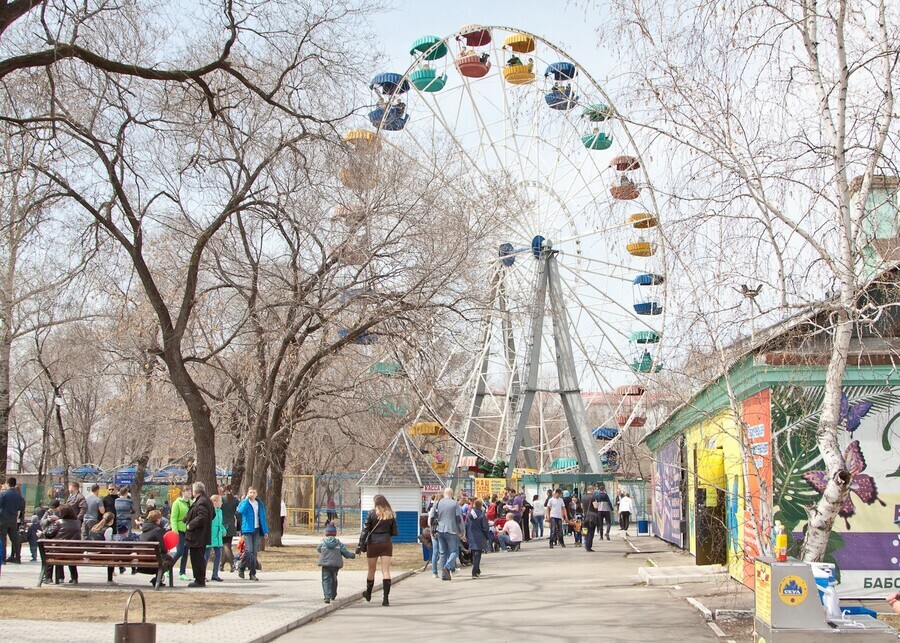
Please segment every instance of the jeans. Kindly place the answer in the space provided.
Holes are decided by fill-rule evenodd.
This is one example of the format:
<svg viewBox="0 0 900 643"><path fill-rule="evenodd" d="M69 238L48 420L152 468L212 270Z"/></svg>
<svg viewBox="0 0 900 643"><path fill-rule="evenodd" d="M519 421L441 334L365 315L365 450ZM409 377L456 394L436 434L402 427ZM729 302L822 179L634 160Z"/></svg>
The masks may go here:
<svg viewBox="0 0 900 643"><path fill-rule="evenodd" d="M185 540L185 532L178 532L178 542L175 555L173 559L173 565L181 559L179 575L186 575L187 555Z"/></svg>
<svg viewBox="0 0 900 643"><path fill-rule="evenodd" d="M90 531L99 521L95 519L85 519L82 525L82 540L88 540Z"/></svg>
<svg viewBox="0 0 900 643"><path fill-rule="evenodd" d="M544 533L544 519L543 515L534 515L531 520L533 528L532 533L532 538L543 537Z"/></svg>
<svg viewBox="0 0 900 643"><path fill-rule="evenodd" d="M508 549L515 545L520 545L520 542L513 542L507 534L501 533L497 535L501 550L502 549Z"/></svg>
<svg viewBox="0 0 900 643"><path fill-rule="evenodd" d="M562 522L562 518L556 518L550 517L550 547L557 543L564 544L563 539Z"/></svg>
<svg viewBox="0 0 900 643"><path fill-rule="evenodd" d="M627 531L629 527L630 521L630 512L625 511L619 513L619 525L622 530Z"/></svg>
<svg viewBox="0 0 900 643"><path fill-rule="evenodd" d="M601 538L603 537L604 523L606 524L605 531L606 538L609 539L612 522L611 516L611 512L607 511L599 511L599 526L598 533Z"/></svg>
<svg viewBox="0 0 900 643"><path fill-rule="evenodd" d="M249 568L251 577L256 577L257 555L259 548L259 540L261 533L261 529L257 529L255 532L247 533L243 533L245 548L244 554L241 559L240 570Z"/></svg>
<svg viewBox="0 0 900 643"><path fill-rule="evenodd" d="M439 532L437 535L440 549L439 562L440 568L445 568L452 572L456 570L456 561L458 557L460 539L458 535L454 533L449 533Z"/></svg>
<svg viewBox="0 0 900 643"><path fill-rule="evenodd" d="M584 525L587 530L587 532L584 538L584 545L585 549L590 550L593 548L593 542L595 533L597 529L597 524L596 519L592 514L590 518L585 520Z"/></svg>
<svg viewBox="0 0 900 643"><path fill-rule="evenodd" d="M323 593L325 599L332 599L336 598L338 583L338 573L340 568L324 566L321 569L322 585Z"/></svg>
<svg viewBox="0 0 900 643"><path fill-rule="evenodd" d="M435 533L432 543L432 573L436 576L439 572L438 562L439 560L439 542Z"/></svg>
<svg viewBox="0 0 900 643"><path fill-rule="evenodd" d="M220 566L221 562L223 547L207 547L204 556L204 562L208 563L211 551L214 552L214 563L211 578L215 579L219 577Z"/></svg>
<svg viewBox="0 0 900 643"><path fill-rule="evenodd" d="M481 574L481 570L480 565L483 552L482 550L472 550L473 562L472 572L472 576L477 576Z"/></svg>

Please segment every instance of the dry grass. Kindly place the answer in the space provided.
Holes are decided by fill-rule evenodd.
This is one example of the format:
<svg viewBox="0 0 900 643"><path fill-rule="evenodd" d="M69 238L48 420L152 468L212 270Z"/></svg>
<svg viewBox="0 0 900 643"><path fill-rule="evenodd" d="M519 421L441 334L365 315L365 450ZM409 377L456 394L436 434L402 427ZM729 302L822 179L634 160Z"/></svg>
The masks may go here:
<svg viewBox="0 0 900 643"><path fill-rule="evenodd" d="M318 571L318 555L313 544L297 546L276 547L270 546L258 555L264 571ZM392 568L399 571L421 569L423 564L421 544L406 543L393 545ZM364 552L356 559L346 559L344 569L362 571L366 569L366 560ZM351 551L355 550L356 542L346 539L341 540Z"/></svg>
<svg viewBox="0 0 900 643"><path fill-rule="evenodd" d="M130 591L109 590L100 592L85 590L43 588L18 590L6 589L0 591L0 620L26 619L33 620L122 622L124 607ZM201 622L218 615L248 606L266 599L271 596L228 593L191 593L188 597L184 592L158 591L150 590L143 593L147 603L147 622L185 624ZM140 600L136 597L131 604L131 620L140 621L141 615Z"/></svg>

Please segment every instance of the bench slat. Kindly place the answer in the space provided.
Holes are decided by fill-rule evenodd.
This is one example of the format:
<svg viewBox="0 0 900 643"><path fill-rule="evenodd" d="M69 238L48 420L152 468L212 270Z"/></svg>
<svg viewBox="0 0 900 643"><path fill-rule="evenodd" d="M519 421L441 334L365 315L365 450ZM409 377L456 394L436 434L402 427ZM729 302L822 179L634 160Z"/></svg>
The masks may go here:
<svg viewBox="0 0 900 643"><path fill-rule="evenodd" d="M157 550L157 543L152 542L132 541L116 541L76 540L46 540L38 542L47 549L59 549L77 547L100 547L106 549L144 549Z"/></svg>
<svg viewBox="0 0 900 643"><path fill-rule="evenodd" d="M112 566L121 564L126 565L136 561L151 562L155 565L158 559L154 556L112 556L104 555L74 554L62 555L56 554L46 556L46 562L57 561L69 561L74 560L83 561L95 561L99 564L103 564Z"/></svg>
<svg viewBox="0 0 900 643"><path fill-rule="evenodd" d="M139 559L98 560L95 558L49 558L43 563L46 565L71 565L74 567L159 567L159 563L155 558Z"/></svg>

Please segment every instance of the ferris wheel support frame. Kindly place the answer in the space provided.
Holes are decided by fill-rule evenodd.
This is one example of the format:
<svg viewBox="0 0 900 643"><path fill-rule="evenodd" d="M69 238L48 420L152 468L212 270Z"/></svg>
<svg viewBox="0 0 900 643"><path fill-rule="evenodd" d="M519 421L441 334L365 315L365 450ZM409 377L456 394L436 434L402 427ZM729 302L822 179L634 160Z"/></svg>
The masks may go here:
<svg viewBox="0 0 900 643"><path fill-rule="evenodd" d="M588 429L584 405L576 369L564 297L557 259L558 251L553 250L551 241L544 241L539 258L540 264L538 281L536 285L525 386L522 405L517 414L516 431L509 455L506 481L511 485L518 452L522 447L528 433L528 420L537 390L537 383L547 298L550 303L560 397L569 431L578 457L579 471L583 473L601 473L602 469L597 451L592 447L593 437Z"/></svg>
<svg viewBox="0 0 900 643"><path fill-rule="evenodd" d="M491 332L494 322L495 311L499 311L499 316L503 341L504 359L510 375L508 390L512 408L516 408L521 397L521 384L516 362L515 340L510 319L505 282L507 270L502 262L497 264L489 280L489 312L483 320L479 341L481 359L467 422L463 436L463 442L468 442L470 433L480 412L484 399L487 394L487 378L491 353ZM455 470L459 468L465 449L460 442L456 449L456 455L453 459ZM525 455L527 466L534 466L534 455L529 450ZM524 446L528 448L532 445L526 435ZM507 420L504 416L501 420L504 424ZM501 434L505 427L500 427Z"/></svg>

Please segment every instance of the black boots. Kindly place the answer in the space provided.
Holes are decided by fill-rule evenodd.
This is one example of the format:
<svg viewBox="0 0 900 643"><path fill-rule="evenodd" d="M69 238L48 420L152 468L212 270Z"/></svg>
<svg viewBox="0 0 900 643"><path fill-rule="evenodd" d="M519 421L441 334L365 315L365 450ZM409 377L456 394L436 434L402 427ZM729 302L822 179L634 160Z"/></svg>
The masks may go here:
<svg viewBox="0 0 900 643"><path fill-rule="evenodd" d="M383 579L383 597L382 606L389 606L389 596L392 582L391 579ZM367 579L366 584L366 588L362 594L366 601L370 602L375 582L373 578L372 580Z"/></svg>

